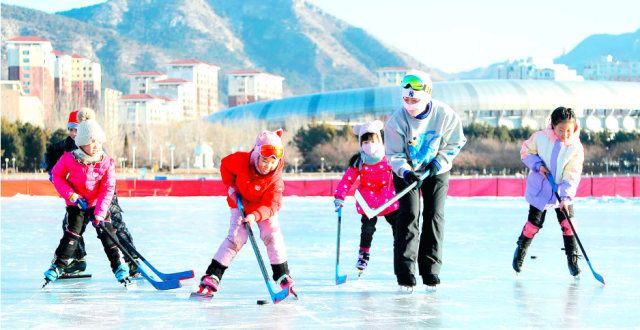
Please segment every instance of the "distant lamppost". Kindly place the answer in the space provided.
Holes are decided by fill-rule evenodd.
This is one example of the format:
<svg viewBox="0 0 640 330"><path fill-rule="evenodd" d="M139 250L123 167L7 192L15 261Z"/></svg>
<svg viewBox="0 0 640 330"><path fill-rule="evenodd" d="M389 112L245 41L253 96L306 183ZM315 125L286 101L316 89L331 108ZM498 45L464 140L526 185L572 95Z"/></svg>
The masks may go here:
<svg viewBox="0 0 640 330"><path fill-rule="evenodd" d="M15 175L16 171L16 166L15 161L16 163L16 158L14 157L12 157L12 162L13 172Z"/></svg>
<svg viewBox="0 0 640 330"><path fill-rule="evenodd" d="M132 167L135 171L136 167L136 153L137 145L133 145L132 148L133 157L132 158Z"/></svg>
<svg viewBox="0 0 640 330"><path fill-rule="evenodd" d="M161 171L163 167L163 148L164 150L162 143L160 146L160 154L159 167Z"/></svg>
<svg viewBox="0 0 640 330"><path fill-rule="evenodd" d="M608 150L609 152L609 147L606 147L606 151L605 166L605 172L607 176L609 173L609 155Z"/></svg>
<svg viewBox="0 0 640 330"><path fill-rule="evenodd" d="M37 157L32 158L34 159L34 163L33 161L34 167L34 173L37 173L38 166L37 161Z"/></svg>
<svg viewBox="0 0 640 330"><path fill-rule="evenodd" d="M324 166L325 158L323 157L319 158L321 159L321 173L324 173Z"/></svg>
<svg viewBox="0 0 640 330"><path fill-rule="evenodd" d="M5 168L7 175L8 173L8 166L9 158L5 158Z"/></svg>
<svg viewBox="0 0 640 330"><path fill-rule="evenodd" d="M294 173L298 173L298 166L299 158L295 157L297 158L294 158Z"/></svg>
<svg viewBox="0 0 640 330"><path fill-rule="evenodd" d="M170 153L170 173L173 174L174 172L174 151L176 147L176 145L175 144L171 144L169 145Z"/></svg>

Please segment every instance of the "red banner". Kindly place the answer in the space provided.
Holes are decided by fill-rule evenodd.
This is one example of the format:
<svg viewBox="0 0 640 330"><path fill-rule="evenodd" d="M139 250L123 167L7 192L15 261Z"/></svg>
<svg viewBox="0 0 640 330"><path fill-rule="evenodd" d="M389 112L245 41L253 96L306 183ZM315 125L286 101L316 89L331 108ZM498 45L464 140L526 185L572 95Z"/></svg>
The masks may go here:
<svg viewBox="0 0 640 330"><path fill-rule="evenodd" d="M117 180L117 195L130 197L141 196L226 196L226 190L220 180ZM526 178L504 178L490 177L488 178L452 178L449 182L449 196L471 197L478 196L523 196L526 188ZM619 196L624 197L640 197L640 176L621 176L619 177L583 177L578 188L577 197L583 197ZM339 180L331 179L324 180L285 180L284 196L333 196ZM58 196L52 184L46 180L1 180L1 196L6 197L13 196L17 194L51 196ZM357 186L357 182L350 191L351 196Z"/></svg>

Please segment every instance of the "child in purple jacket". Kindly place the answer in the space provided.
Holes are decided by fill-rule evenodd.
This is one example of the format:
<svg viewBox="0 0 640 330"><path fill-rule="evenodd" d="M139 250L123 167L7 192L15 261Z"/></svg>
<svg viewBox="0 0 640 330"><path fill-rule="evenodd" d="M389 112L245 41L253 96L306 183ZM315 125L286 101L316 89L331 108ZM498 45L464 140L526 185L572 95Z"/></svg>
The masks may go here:
<svg viewBox="0 0 640 330"><path fill-rule="evenodd" d="M575 197L583 166L584 156L584 150L579 138L579 128L575 114L571 108L559 107L552 112L550 125L545 129L534 133L523 145L521 151L521 159L530 170L527 180L526 193L526 201L530 204L528 218L518 240L512 263L513 269L517 272L521 271L526 252L536 234L543 225L547 210L554 209L562 230L565 250L570 274L576 277L580 272L577 263L578 254L577 243L566 214L575 222L572 202ZM553 175L561 201L558 201L548 180L548 173Z"/></svg>

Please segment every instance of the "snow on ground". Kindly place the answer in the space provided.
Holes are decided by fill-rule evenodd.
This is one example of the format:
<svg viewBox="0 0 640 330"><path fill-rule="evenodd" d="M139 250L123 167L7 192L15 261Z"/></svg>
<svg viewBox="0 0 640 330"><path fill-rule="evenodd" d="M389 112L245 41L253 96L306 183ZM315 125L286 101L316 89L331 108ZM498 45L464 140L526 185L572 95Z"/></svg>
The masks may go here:
<svg viewBox="0 0 640 330"><path fill-rule="evenodd" d="M1 199L1 328L8 328L238 328L457 328L576 327L615 328L640 327L640 287L638 279L640 272L640 200L619 198L579 199L576 206L577 230L595 269L606 278L607 284L604 288L594 279L584 259L579 262L583 272L578 282L568 274L559 225L550 216L531 246L521 274L517 277L510 266L516 240L527 216L528 207L522 198L451 198L447 201L444 262L441 278L444 283L431 293L420 284L412 295L398 293L392 266L392 243L390 227L380 220L373 244L370 265L361 279L354 279L360 226L353 199L349 199L343 213L342 230L341 272L349 273L351 281L341 286L334 285L334 274L337 218L333 210L332 199L327 197L288 197L284 199L281 219L291 268L301 299L276 305L256 305L256 299L268 299L266 288L250 246L246 246L225 274L219 294L209 303L187 299L227 232L228 210L223 197L177 198L173 197L121 198L125 219L139 251L162 272L170 272L193 269L197 278L186 281L181 289L159 292L143 280L137 280L137 289L126 291L115 281L94 230L90 226L86 233L89 269L93 279L57 281L42 291L42 274L48 267L62 233L63 201L52 197L17 196ZM258 238L264 258L265 250Z"/></svg>

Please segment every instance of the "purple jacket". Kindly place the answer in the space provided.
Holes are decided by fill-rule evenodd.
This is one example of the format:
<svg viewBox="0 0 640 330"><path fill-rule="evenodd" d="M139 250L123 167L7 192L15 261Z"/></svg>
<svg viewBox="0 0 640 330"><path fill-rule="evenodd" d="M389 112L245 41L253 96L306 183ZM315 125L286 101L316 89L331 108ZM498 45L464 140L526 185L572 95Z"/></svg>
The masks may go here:
<svg viewBox="0 0 640 330"><path fill-rule="evenodd" d="M584 159L584 150L579 138L579 128L576 124L576 130L569 141L563 142L558 139L550 126L543 130L535 132L523 145L521 149L521 158L523 162L530 170L527 180L525 196L528 203L540 210L544 210L558 206L559 204L546 177L539 173L540 166L544 165L553 176L558 187L558 192L562 200L571 202L575 197L580 180Z"/></svg>

